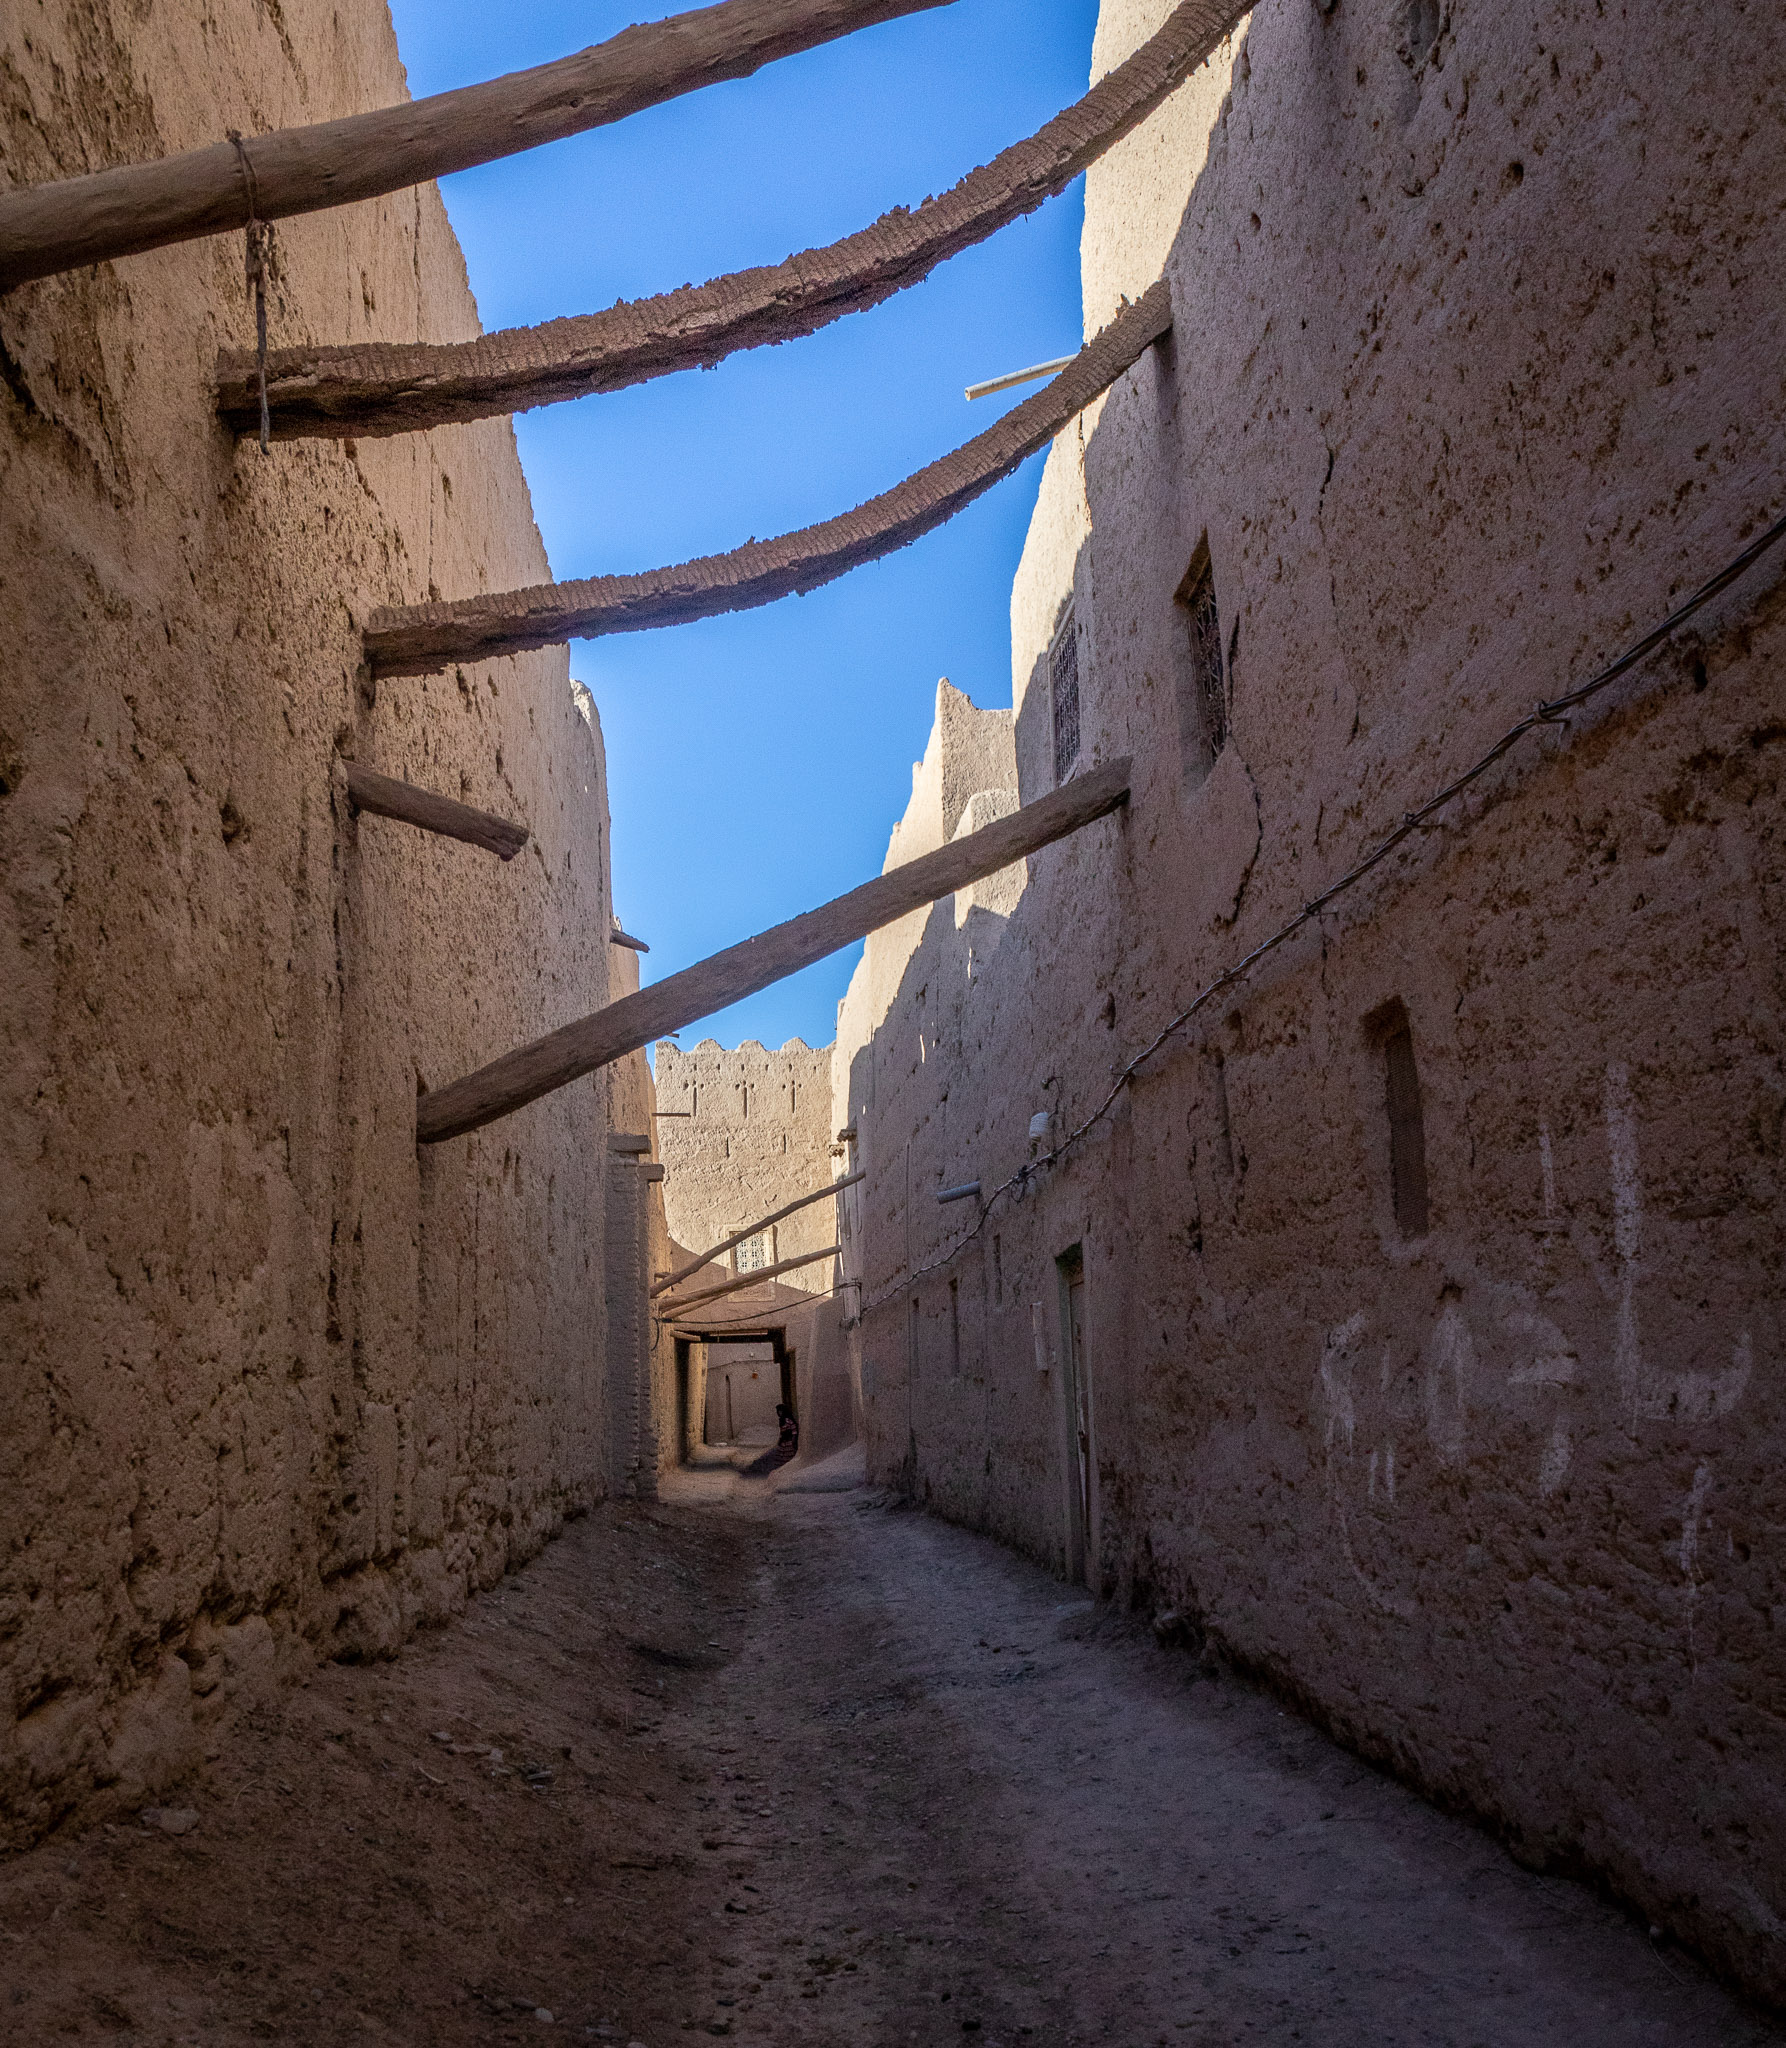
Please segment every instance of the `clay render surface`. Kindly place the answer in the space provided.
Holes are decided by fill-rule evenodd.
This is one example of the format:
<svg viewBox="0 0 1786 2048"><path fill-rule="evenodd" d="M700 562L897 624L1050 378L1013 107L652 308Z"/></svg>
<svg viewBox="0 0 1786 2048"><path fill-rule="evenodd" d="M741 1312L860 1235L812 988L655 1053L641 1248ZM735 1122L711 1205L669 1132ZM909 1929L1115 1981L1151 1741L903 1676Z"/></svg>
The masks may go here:
<svg viewBox="0 0 1786 2048"><path fill-rule="evenodd" d="M830 1048L810 1049L798 1038L773 1051L752 1040L730 1050L707 1038L686 1051L666 1040L656 1045L657 1144L665 1167L665 1212L671 1235L694 1255L786 1205L826 1187L832 1178ZM765 1265L822 1250L836 1241L836 1206L823 1200L773 1226L759 1263ZM829 1289L831 1270L822 1262L782 1276L785 1285L811 1294ZM740 1269L734 1252L718 1260L713 1280L705 1272L676 1288L675 1296L692 1294Z"/></svg>
<svg viewBox="0 0 1786 2048"><path fill-rule="evenodd" d="M546 564L506 422L360 447L258 451L217 427L208 389L216 349L253 333L238 235L30 284L0 302L0 1349L0 1841L24 1842L90 1799L128 1810L226 1743L228 1720L324 1656L387 1654L421 1621L442 1619L606 1491L616 1450L612 1408L639 1409L637 1386L608 1387L603 1239L613 1075L421 1161L413 1134L416 1092L610 995L606 766L592 708L574 701L562 654L370 693L359 673L358 623L375 605L541 576ZM402 72L383 5L233 0L203 11L60 3L0 14L0 166L25 183L213 141L219 129L312 121L401 98ZM272 239L271 335L462 340L478 318L433 188L280 225ZM522 822L532 836L512 862L349 809L347 760Z"/></svg>
<svg viewBox="0 0 1786 2048"><path fill-rule="evenodd" d="M1348 0L1260 6L1224 53L1089 174L1084 252L1086 331L1166 271L1174 333L1053 446L1012 598L1013 695L1008 802L1054 785L1062 646L1077 677L1079 764L1134 756L1128 812L1030 860L998 901L943 904L872 940L839 1017L835 1114L867 1175L844 1265L865 1306L858 1342L871 1478L1020 1547L1127 1608L1185 1614L1353 1744L1442 1800L1485 1814L1533 1867L1592 1875L1767 1997L1786 1998L1786 1605L1781 1210L1786 572L1773 556L1613 696L1527 752L1122 1086L1108 1118L1056 1165L1037 1164L1099 1104L1164 1023L1540 699L1610 660L1781 511L1786 93L1774 14L1531 4L1493 10ZM960 708L945 701L896 846L902 858L943 842ZM1196 683L1186 595L1206 559L1219 611L1221 731ZM1415 1078L1425 1179L1417 1211L1398 1189L1389 1048ZM1096 62L1115 63L1163 18L1165 0L1113 0L1101 12ZM1031 1171L984 1221L934 1192Z"/></svg>
<svg viewBox="0 0 1786 2048"><path fill-rule="evenodd" d="M177 2042L463 2044L560 2037L656 2047L717 2035L770 2048L985 2042L988 2048L1232 2048L1236 2042L1345 2048L1763 2048L1786 2037L1707 1982L1688 1959L1573 1883L1531 1876L1468 1824L1440 1815L1187 1647L1168 1647L985 1539L851 1495L780 1497L729 1472L680 1477L670 1505L601 1507L526 1569L390 1664L323 1668L150 1821L68 1833L0 1871L8 2040Z"/></svg>
<svg viewBox="0 0 1786 2048"><path fill-rule="evenodd" d="M547 569L506 424L257 453L215 423L210 365L249 331L239 239L192 245L36 284L0 302L0 2012L9 2039L484 2041L546 2027L652 2048L693 2031L776 2044L909 2043L1768 2044L1784 2037L1707 1978L1786 2000L1786 1417L1782 1389L1786 570L1774 559L1593 709L1546 734L1159 1057L1134 1063L1169 1016L1541 697L1617 652L1780 510L1786 90L1774 7L1352 0L1273 0L1087 179L1086 331L1152 292L1148 347L1054 443L1012 595L1013 710L980 707L946 682L889 864L947 845L1088 768L1133 758L1127 810L873 936L827 1047L633 1059L418 1158L417 1096L638 986L638 958L613 946L601 732L552 653L375 685L360 661L371 616L537 586ZM205 14L49 0L0 26L0 176L30 181L357 107L402 90L382 6L228 0ZM843 1257L748 1310L794 1356L803 1448L679 1472L703 1350L649 1313L648 1276L812 1184L862 1171L864 1183L793 1221ZM478 320L435 193L288 222L274 235L273 341L457 342ZM526 824L510 864L350 810L348 760ZM715 1120L675 1159L673 1080L794 1087L784 1115ZM1117 64L1164 18L1168 0L1107 0L1094 68Z"/></svg>

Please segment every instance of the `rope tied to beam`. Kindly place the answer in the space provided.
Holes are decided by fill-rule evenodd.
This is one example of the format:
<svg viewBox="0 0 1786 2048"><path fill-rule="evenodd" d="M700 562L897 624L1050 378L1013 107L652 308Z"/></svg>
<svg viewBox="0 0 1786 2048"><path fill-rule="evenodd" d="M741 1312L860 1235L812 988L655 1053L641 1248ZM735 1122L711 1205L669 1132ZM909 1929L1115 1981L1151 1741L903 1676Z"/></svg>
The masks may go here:
<svg viewBox="0 0 1786 2048"><path fill-rule="evenodd" d="M1178 0L1160 31L1072 106L937 197L892 211L833 244L642 300L459 342L304 344L273 351L268 370L279 438L397 434L620 389L680 369L712 366L734 351L790 340L887 300L945 261L1045 203L1142 122L1233 32L1251 0ZM225 351L218 364L218 408L233 432L252 433L255 378L247 352Z"/></svg>
<svg viewBox="0 0 1786 2048"><path fill-rule="evenodd" d="M269 454L271 421L268 391L268 334L266 291L272 226L259 217L259 193L253 165L244 136L237 128L225 131L236 152L247 188L249 215L245 232L245 280L254 297L259 408L259 444L263 455Z"/></svg>
<svg viewBox="0 0 1786 2048"><path fill-rule="evenodd" d="M636 26L574 56L434 96L256 136L257 216L275 220L377 197L603 125L877 24L947 4L951 0L722 0ZM225 142L217 142L170 157L0 192L0 295L30 280L230 230L241 224L239 165Z"/></svg>

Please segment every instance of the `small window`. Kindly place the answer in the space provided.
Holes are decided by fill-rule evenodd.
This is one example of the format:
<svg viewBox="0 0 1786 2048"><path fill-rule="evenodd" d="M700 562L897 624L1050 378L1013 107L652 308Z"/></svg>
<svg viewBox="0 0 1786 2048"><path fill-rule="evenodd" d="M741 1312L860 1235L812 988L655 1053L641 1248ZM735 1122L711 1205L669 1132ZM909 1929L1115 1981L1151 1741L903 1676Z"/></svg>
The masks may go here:
<svg viewBox="0 0 1786 2048"><path fill-rule="evenodd" d="M959 1282L958 1278L951 1278L949 1285L951 1364L952 1375L959 1377L961 1370L961 1348Z"/></svg>
<svg viewBox="0 0 1786 2048"><path fill-rule="evenodd" d="M1378 1029L1384 1063L1387 1119L1389 1127L1392 1210L1402 1238L1411 1240L1426 1236L1430 1226L1427 1164L1421 1090L1410 1025L1404 1007L1398 1002L1379 1014Z"/></svg>
<svg viewBox="0 0 1786 2048"><path fill-rule="evenodd" d="M1057 784L1066 779L1080 752L1080 713L1077 627L1074 613L1070 609L1050 649L1049 668L1052 716L1054 774Z"/></svg>
<svg viewBox="0 0 1786 2048"><path fill-rule="evenodd" d="M1181 706L1181 735L1186 743L1186 757L1212 763L1226 745L1228 725L1226 679L1220 620L1210 554L1206 539L1200 545L1175 600L1183 610L1183 629L1187 637L1186 680Z"/></svg>
<svg viewBox="0 0 1786 2048"><path fill-rule="evenodd" d="M762 1270L772 1263L770 1252L770 1235L766 1230L741 1241L735 1249L735 1271L740 1274Z"/></svg>

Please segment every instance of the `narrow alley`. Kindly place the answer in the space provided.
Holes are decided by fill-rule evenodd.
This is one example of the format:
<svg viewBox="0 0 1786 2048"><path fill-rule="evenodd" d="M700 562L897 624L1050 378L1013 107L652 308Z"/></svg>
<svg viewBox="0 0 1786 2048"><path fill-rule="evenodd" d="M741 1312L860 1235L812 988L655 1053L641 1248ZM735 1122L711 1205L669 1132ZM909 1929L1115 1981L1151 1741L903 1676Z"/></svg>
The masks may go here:
<svg viewBox="0 0 1786 2048"><path fill-rule="evenodd" d="M10 1863L0 1884L13 2041L130 2038L160 2048L259 2042L453 2044L560 2035L661 2048L691 2032L786 2048L1183 2043L1459 2044L1459 2048L1761 2048L1786 2034L1733 2001L1688 1959L1571 1880L1521 1871L1489 1837L1375 1773L1270 1697L989 1543L864 1490L804 1494L723 1469L681 1474L659 1506L603 1506L454 1623L393 1663L326 1666L180 1790L181 1805L50 1842Z"/></svg>
<svg viewBox="0 0 1786 2048"><path fill-rule="evenodd" d="M476 2048L516 2041L819 2048L1786 2048L1786 6L1682 0L538 0L0 0L0 2048Z"/></svg>

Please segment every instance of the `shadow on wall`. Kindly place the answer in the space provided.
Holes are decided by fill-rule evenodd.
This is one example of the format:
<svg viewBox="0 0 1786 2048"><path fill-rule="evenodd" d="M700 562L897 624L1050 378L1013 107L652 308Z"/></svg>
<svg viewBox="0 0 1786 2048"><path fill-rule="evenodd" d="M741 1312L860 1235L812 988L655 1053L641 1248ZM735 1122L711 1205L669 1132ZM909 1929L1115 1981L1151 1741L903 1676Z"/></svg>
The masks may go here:
<svg viewBox="0 0 1786 2048"><path fill-rule="evenodd" d="M979 973L1015 931L1011 912L974 905L958 912L959 897L931 907L881 1021L849 1062L848 1123L857 1132L857 1165L870 1175L845 1254L862 1289L855 1313L864 1315L911 1270L926 1267L973 1228L976 1203L938 1204L938 1192L985 1174L988 1188L1022 1163L1028 1152L1026 1120L1012 1126L1005 1104L978 1088L950 1085L972 1074L977 1049L969 1009ZM947 1322L940 1336L926 1329L896 1358L865 1350L859 1364L863 1431L872 1471L889 1471L907 1462L913 1415L912 1354L940 1357L956 1398L984 1403L991 1338L989 1319L1003 1291L991 1260L991 1233L982 1231L977 1250L954 1274L930 1273L917 1286L920 1318ZM991 1472L984 1471L985 1486L974 1499L950 1499L947 1513L969 1527L996 1528ZM1007 901L1015 908L1028 876L1008 888ZM892 1234L876 1237L874 1224L889 1218Z"/></svg>
<svg viewBox="0 0 1786 2048"><path fill-rule="evenodd" d="M817 1463L861 1440L862 1420L857 1391L852 1335L845 1322L846 1306L854 1296L847 1288L808 1307L789 1310L783 1338L793 1364L794 1404L800 1431L798 1463L802 1467Z"/></svg>

